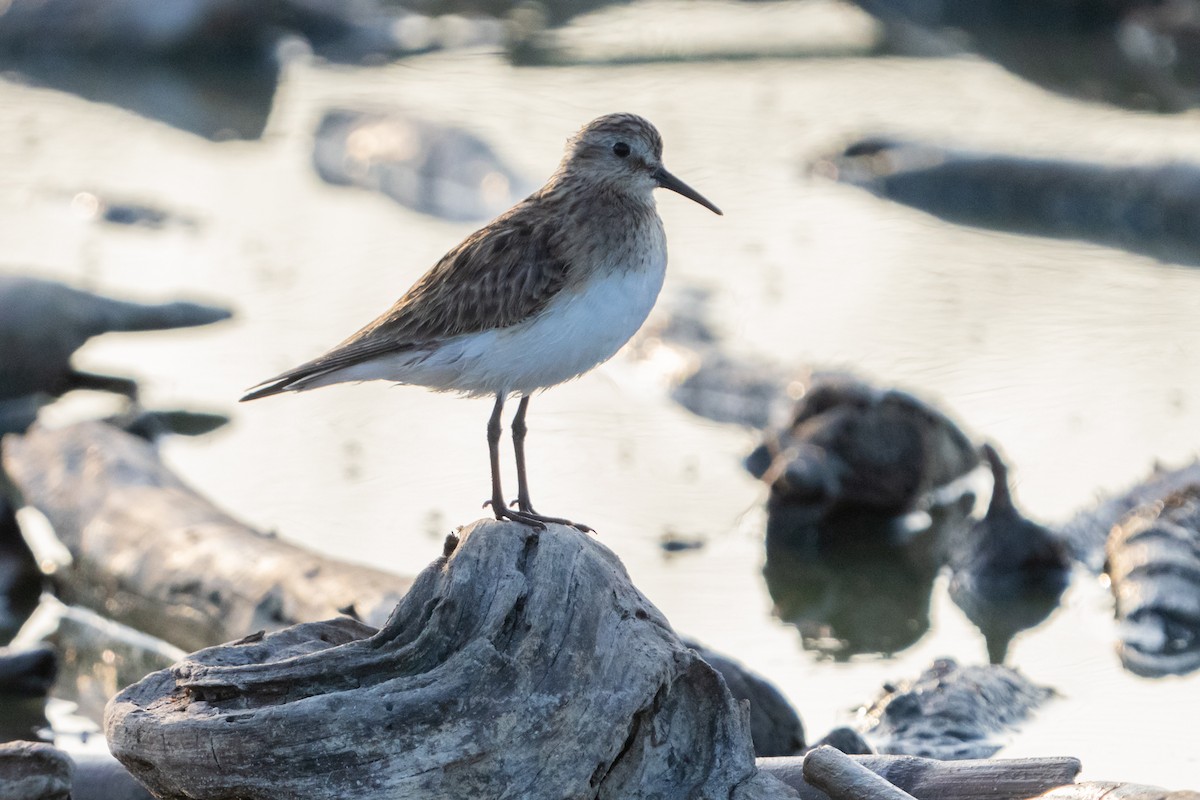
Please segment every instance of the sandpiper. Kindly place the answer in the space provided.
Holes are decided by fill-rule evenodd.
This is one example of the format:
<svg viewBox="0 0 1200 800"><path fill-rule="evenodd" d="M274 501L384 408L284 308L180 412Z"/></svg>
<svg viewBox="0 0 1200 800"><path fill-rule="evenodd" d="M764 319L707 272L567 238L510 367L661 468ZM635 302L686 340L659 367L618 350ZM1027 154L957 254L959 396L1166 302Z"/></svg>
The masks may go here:
<svg viewBox="0 0 1200 800"><path fill-rule="evenodd" d="M475 397L496 397L487 428L491 470L491 508L497 519L513 520L540 529L552 521L590 530L588 526L537 513L531 504L524 457L525 419L531 394L577 377L613 356L643 324L661 291L667 261L665 233L652 195L654 188L667 188L721 215L717 207L665 169L662 163L662 139L653 125L638 115L617 112L591 121L569 140L561 164L543 187L452 249L386 312L325 354L262 383L241 399L247 401L287 391L300 391L343 382L380 379ZM501 486L499 453L501 414L507 397L521 397L511 425L518 481L515 510L505 502Z"/></svg>

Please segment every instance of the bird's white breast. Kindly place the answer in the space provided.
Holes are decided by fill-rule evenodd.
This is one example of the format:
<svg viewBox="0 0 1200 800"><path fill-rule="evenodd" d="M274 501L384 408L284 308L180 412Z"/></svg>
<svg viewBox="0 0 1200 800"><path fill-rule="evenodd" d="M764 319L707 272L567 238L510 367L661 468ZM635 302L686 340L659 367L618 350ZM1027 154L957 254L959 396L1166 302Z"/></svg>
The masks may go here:
<svg viewBox="0 0 1200 800"><path fill-rule="evenodd" d="M514 393L525 394L575 378L612 357L641 327L657 299L664 281L666 262L665 248L654 248L637 267L595 271L588 280L563 290L532 320L508 328L464 336L443 345L429 361L452 361L459 369L449 389L473 394Z"/></svg>

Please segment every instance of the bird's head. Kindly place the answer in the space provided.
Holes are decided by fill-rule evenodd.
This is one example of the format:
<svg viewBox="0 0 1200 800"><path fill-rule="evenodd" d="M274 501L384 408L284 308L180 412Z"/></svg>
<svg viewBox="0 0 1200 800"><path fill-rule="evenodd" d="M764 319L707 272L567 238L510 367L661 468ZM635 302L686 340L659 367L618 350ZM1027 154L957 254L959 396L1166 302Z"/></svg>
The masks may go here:
<svg viewBox="0 0 1200 800"><path fill-rule="evenodd" d="M654 188L666 188L692 200L720 215L721 210L666 169L662 162L662 139L655 127L647 119L626 112L601 116L587 124L569 140L562 170L576 179L619 188L628 193L649 195Z"/></svg>

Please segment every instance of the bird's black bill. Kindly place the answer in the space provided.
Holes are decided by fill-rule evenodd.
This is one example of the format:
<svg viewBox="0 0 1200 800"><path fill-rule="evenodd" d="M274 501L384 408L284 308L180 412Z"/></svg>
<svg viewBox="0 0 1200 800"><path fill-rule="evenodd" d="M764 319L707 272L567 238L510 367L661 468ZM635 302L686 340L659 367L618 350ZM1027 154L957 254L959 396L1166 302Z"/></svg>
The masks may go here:
<svg viewBox="0 0 1200 800"><path fill-rule="evenodd" d="M721 210L685 183L670 173L664 167L660 166L654 170L653 176L661 188L666 188L694 201L719 215L724 215Z"/></svg>

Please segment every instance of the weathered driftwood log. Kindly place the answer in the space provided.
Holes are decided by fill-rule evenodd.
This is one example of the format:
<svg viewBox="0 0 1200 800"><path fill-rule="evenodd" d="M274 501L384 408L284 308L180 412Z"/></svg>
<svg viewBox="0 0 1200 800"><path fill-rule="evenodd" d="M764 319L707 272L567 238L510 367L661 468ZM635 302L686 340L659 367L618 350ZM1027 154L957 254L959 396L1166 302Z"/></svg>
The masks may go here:
<svg viewBox="0 0 1200 800"><path fill-rule="evenodd" d="M0 796L7 800L69 800L71 787L72 763L67 755L49 744L25 741L0 744Z"/></svg>
<svg viewBox="0 0 1200 800"><path fill-rule="evenodd" d="M1023 800L1072 782L1082 767L1078 759L1066 757L1046 758L968 760L946 762L914 756L862 755L851 757L858 763L910 794L923 800ZM806 757L766 758L757 760L760 770L774 775L796 790L803 800L828 800L828 795L805 779L803 770Z"/></svg>
<svg viewBox="0 0 1200 800"><path fill-rule="evenodd" d="M809 783L819 788L835 800L916 800L912 796L845 754L832 747L826 746L817 748L806 755L803 765L803 775Z"/></svg>
<svg viewBox="0 0 1200 800"><path fill-rule="evenodd" d="M460 540L448 539L447 553L424 570L386 624L379 630L347 618L303 625L203 651L124 690L109 706L105 726L111 750L150 789L162 798L363 798L419 797L428 800L469 797L734 798L741 800L794 797L793 791L755 767L746 709L733 700L719 674L679 640L659 611L635 589L617 558L594 539L569 527L553 526L539 535L518 524L484 520L465 529Z"/></svg>
<svg viewBox="0 0 1200 800"><path fill-rule="evenodd" d="M66 601L94 608L108 617L190 650L238 638L258 630L274 630L297 622L321 619L347 612L379 626L407 588L408 582L389 573L328 559L244 526L195 493L162 464L152 444L105 424L90 422L56 430L35 427L25 436L4 439L4 467L29 503L44 513L74 558L60 589Z"/></svg>
<svg viewBox="0 0 1200 800"><path fill-rule="evenodd" d="M1200 791L1170 791L1159 787L1127 783L1103 782L1083 782L1078 784L1064 785L1039 796L1038 800L1200 800Z"/></svg>
<svg viewBox="0 0 1200 800"><path fill-rule="evenodd" d="M1112 529L1107 547L1107 571L1111 578L1121 636L1118 652L1125 667L1136 674L1149 677L1188 673L1200 668L1200 482L1186 487L1158 502L1140 507Z"/></svg>

